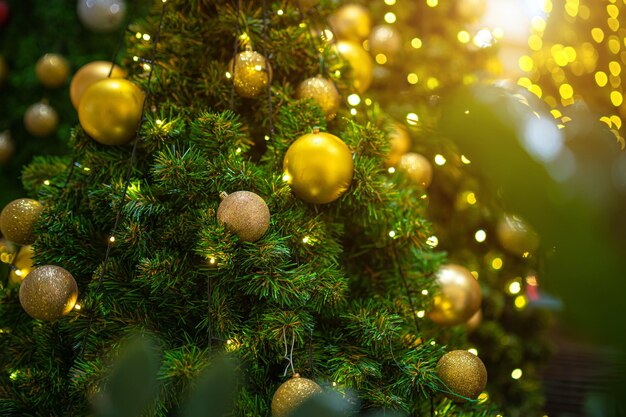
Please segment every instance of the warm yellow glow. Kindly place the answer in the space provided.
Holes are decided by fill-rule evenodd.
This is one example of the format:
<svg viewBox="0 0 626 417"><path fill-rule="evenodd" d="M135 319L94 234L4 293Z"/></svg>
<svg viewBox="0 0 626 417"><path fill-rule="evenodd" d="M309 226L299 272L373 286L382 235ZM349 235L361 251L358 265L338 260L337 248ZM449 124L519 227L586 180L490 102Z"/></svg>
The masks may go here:
<svg viewBox="0 0 626 417"><path fill-rule="evenodd" d="M485 241L487 236L485 231L481 229L477 231L476 232L474 236L477 242L481 243Z"/></svg>
<svg viewBox="0 0 626 417"><path fill-rule="evenodd" d="M540 51L543 45L543 42L541 37L537 35L531 35L528 40L528 44L532 51Z"/></svg>
<svg viewBox="0 0 626 417"><path fill-rule="evenodd" d="M416 37L411 40L411 46L416 49L422 48L423 44L421 40L421 39Z"/></svg>
<svg viewBox="0 0 626 417"><path fill-rule="evenodd" d="M232 74L231 73L227 71L225 74L225 75L227 79L231 79L232 78Z"/></svg>
<svg viewBox="0 0 626 417"><path fill-rule="evenodd" d="M396 0L384 0L385 4L389 5L393 5L396 4Z"/></svg>
<svg viewBox="0 0 626 417"><path fill-rule="evenodd" d="M387 64L387 57L385 54L381 53L380 53L375 56L375 61L380 65L384 65L386 62Z"/></svg>
<svg viewBox="0 0 626 417"><path fill-rule="evenodd" d="M470 272L473 277L477 280L479 279L479 275L478 271L472 271Z"/></svg>
<svg viewBox="0 0 626 417"><path fill-rule="evenodd" d="M521 286L520 282L516 281L514 281L509 284L508 289L509 293L514 295L519 293L521 290Z"/></svg>
<svg viewBox="0 0 626 417"><path fill-rule="evenodd" d="M414 85L418 83L419 79L416 73L409 73L407 76L407 80L409 83L410 84Z"/></svg>
<svg viewBox="0 0 626 417"><path fill-rule="evenodd" d="M418 124L419 120L419 118L417 114L415 113L408 113L406 117L406 120L409 125L413 125L414 126Z"/></svg>
<svg viewBox="0 0 626 417"><path fill-rule="evenodd" d="M559 92L562 99L569 99L573 97L574 91L572 86L568 84L562 84L559 89Z"/></svg>
<svg viewBox="0 0 626 417"><path fill-rule="evenodd" d="M149 34L143 34L143 37L142 35L143 40L148 41L152 38L151 37Z"/></svg>
<svg viewBox="0 0 626 417"><path fill-rule="evenodd" d="M518 80L517 84L528 89L532 86L532 82L529 78L525 77L520 77Z"/></svg>
<svg viewBox="0 0 626 417"><path fill-rule="evenodd" d="M423 310L421 310L417 312L417 316L418 318L422 318L425 317L425 311Z"/></svg>
<svg viewBox="0 0 626 417"><path fill-rule="evenodd" d="M421 291L421 294L424 295L428 295L429 293L427 289L425 289Z"/></svg>
<svg viewBox="0 0 626 417"><path fill-rule="evenodd" d="M281 9L280 9L278 10L277 11L277 15L282 16L284 13L285 12Z"/></svg>
<svg viewBox="0 0 626 417"><path fill-rule="evenodd" d="M610 95L610 97L612 104L616 107L620 107L623 102L623 96L621 92L617 91L612 91Z"/></svg>
<svg viewBox="0 0 626 417"><path fill-rule="evenodd" d="M524 55L519 58L518 62L519 68L523 71L528 72L532 71L534 67L534 63L532 58L530 56Z"/></svg>
<svg viewBox="0 0 626 417"><path fill-rule="evenodd" d="M427 0L426 2L429 7L436 7L438 4L438 0Z"/></svg>
<svg viewBox="0 0 626 417"><path fill-rule="evenodd" d="M491 265L494 270L499 270L502 268L503 264L503 262L501 258L497 257L492 260Z"/></svg>
<svg viewBox="0 0 626 417"><path fill-rule="evenodd" d="M476 204L477 200L474 192L468 192L466 198L467 203L471 205L472 205Z"/></svg>
<svg viewBox="0 0 626 417"><path fill-rule="evenodd" d="M537 32L541 32L545 31L546 25L546 20L540 16L536 16L531 19L531 28Z"/></svg>
<svg viewBox="0 0 626 417"><path fill-rule="evenodd" d="M461 159L462 163L466 164L470 164L471 162L472 161L468 159L465 155L461 155Z"/></svg>
<svg viewBox="0 0 626 417"><path fill-rule="evenodd" d="M216 261L214 257L212 257L209 259L209 263L212 265L216 263Z"/></svg>
<svg viewBox="0 0 626 417"><path fill-rule="evenodd" d="M617 76L621 73L621 65L616 61L611 61L609 64L609 70L612 75Z"/></svg>
<svg viewBox="0 0 626 417"><path fill-rule="evenodd" d="M473 40L474 44L480 48L486 48L491 46L496 42L492 34L489 30L485 28L477 32Z"/></svg>
<svg viewBox="0 0 626 417"><path fill-rule="evenodd" d="M518 368L518 369L513 370L511 374L511 377L516 380L521 378L522 376L522 370Z"/></svg>
<svg viewBox="0 0 626 417"><path fill-rule="evenodd" d="M438 238L436 236L432 236L427 239L426 244L433 248L438 246L439 242Z"/></svg>
<svg viewBox="0 0 626 417"><path fill-rule="evenodd" d="M447 162L446 158L442 155L441 154L437 154L436 156L435 154L434 160L435 164L439 166L443 166Z"/></svg>
<svg viewBox="0 0 626 417"><path fill-rule="evenodd" d="M481 404L485 403L489 398L489 396L487 392L482 392L478 397L478 403ZM501 416L496 416L499 417L503 417Z"/></svg>
<svg viewBox="0 0 626 417"><path fill-rule="evenodd" d="M366 98L365 101L366 106L371 106L373 103L371 99L370 98Z"/></svg>
<svg viewBox="0 0 626 417"><path fill-rule="evenodd" d="M618 7L613 4L611 4L606 7L608 15L612 18L616 19L619 15L619 11Z"/></svg>
<svg viewBox="0 0 626 417"><path fill-rule="evenodd" d="M389 236L389 237L394 238L396 236L396 232L392 230L388 232Z"/></svg>
<svg viewBox="0 0 626 417"><path fill-rule="evenodd" d="M608 77L606 73L602 71L599 71L595 73L595 80L598 85L598 86L602 87L606 86L608 81Z"/></svg>
<svg viewBox="0 0 626 417"><path fill-rule="evenodd" d="M353 109L350 109L350 114L354 116L357 115L357 110L355 108L351 108Z"/></svg>
<svg viewBox="0 0 626 417"><path fill-rule="evenodd" d="M527 302L527 300L525 296L524 295L520 295L516 297L514 303L516 308L518 309L522 309L526 306Z"/></svg>
<svg viewBox="0 0 626 417"><path fill-rule="evenodd" d="M109 242L114 243L116 239L114 236L112 236L109 238Z"/></svg>
<svg viewBox="0 0 626 417"><path fill-rule="evenodd" d="M434 77L429 77L426 82L427 88L431 90L433 90L439 87L440 84L438 79Z"/></svg>
<svg viewBox="0 0 626 417"><path fill-rule="evenodd" d="M303 243L307 244L309 241L309 237L307 236L305 236L302 240Z"/></svg>
<svg viewBox="0 0 626 417"><path fill-rule="evenodd" d="M466 44L470 42L471 38L470 33L465 30L463 30L459 32L458 31L457 38L461 43Z"/></svg>
<svg viewBox="0 0 626 417"><path fill-rule="evenodd" d="M388 172L391 174L395 173L395 171L396 171L394 167L390 167L389 169L388 167Z"/></svg>
<svg viewBox="0 0 626 417"><path fill-rule="evenodd" d="M141 39L142 38L142 34L139 32L138 31L135 35L135 36L137 39Z"/></svg>
<svg viewBox="0 0 626 417"><path fill-rule="evenodd" d="M393 24L395 21L396 23L396 15L392 12L388 12L384 15L384 19L386 23Z"/></svg>
<svg viewBox="0 0 626 417"><path fill-rule="evenodd" d="M592 39L593 38L595 42L600 43L603 41L604 37L604 33L602 29L600 28L596 27L591 30Z"/></svg>
<svg viewBox="0 0 626 417"><path fill-rule="evenodd" d="M468 349L468 352L474 354L472 355L478 356L478 352L476 348L472 348Z"/></svg>
<svg viewBox="0 0 626 417"><path fill-rule="evenodd" d="M347 99L348 103L352 106L356 106L360 104L361 100L360 96L357 94L350 94Z"/></svg>
<svg viewBox="0 0 626 417"><path fill-rule="evenodd" d="M81 305L77 304L75 304L74 307L75 310L80 310L82 308Z"/></svg>
<svg viewBox="0 0 626 417"><path fill-rule="evenodd" d="M50 185L50 181L49 180L45 180L43 183L45 184L43 185L49 186Z"/></svg>

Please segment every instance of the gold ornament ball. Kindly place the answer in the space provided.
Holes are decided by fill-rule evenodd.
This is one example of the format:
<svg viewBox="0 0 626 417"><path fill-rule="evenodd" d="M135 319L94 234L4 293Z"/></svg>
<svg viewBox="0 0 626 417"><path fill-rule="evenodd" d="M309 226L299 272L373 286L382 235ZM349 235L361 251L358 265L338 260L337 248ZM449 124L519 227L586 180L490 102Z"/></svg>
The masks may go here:
<svg viewBox="0 0 626 417"><path fill-rule="evenodd" d="M9 276L9 281L10 285L17 285L21 283L25 278L29 274L33 267L33 259L34 253L32 245L28 245L20 248L20 249L16 257L13 261L13 264L17 270L11 269Z"/></svg>
<svg viewBox="0 0 626 417"><path fill-rule="evenodd" d="M312 133L303 135L291 144L285 155L283 162L284 178L289 184L294 193L303 200L310 203L321 204L332 202L341 196L350 186L354 171L354 165L351 153L347 146L341 139L334 135L316 130Z"/></svg>
<svg viewBox="0 0 626 417"><path fill-rule="evenodd" d="M70 83L70 98L75 109L78 109L81 97L87 88L96 82L108 78L121 78L125 78L126 74L119 66L115 64L111 73L112 64L113 63L106 61L95 61L82 66L74 75ZM109 71L112 75L109 77Z"/></svg>
<svg viewBox="0 0 626 417"><path fill-rule="evenodd" d="M243 97L250 98L256 97L266 91L268 84L272 78L272 71L271 67L264 56L254 51L245 51L237 54L235 59L230 61L228 65L229 73L233 80L235 91Z"/></svg>
<svg viewBox="0 0 626 417"><path fill-rule="evenodd" d="M347 4L337 9L329 18L329 24L334 35L340 40L347 40L357 42L361 42L367 38L370 34L371 28L371 17L367 8L359 4Z"/></svg>
<svg viewBox="0 0 626 417"><path fill-rule="evenodd" d="M536 231L521 218L514 215L505 215L498 221L496 232L500 243L504 249L513 254L521 256L527 253L535 251L539 245L540 239Z"/></svg>
<svg viewBox="0 0 626 417"><path fill-rule="evenodd" d="M371 57L363 48L360 44L347 41L338 41L335 46L338 55L348 63L350 67L348 70L351 76L349 84L354 92L361 94L367 90L371 84L373 77L373 71L374 65Z"/></svg>
<svg viewBox="0 0 626 417"><path fill-rule="evenodd" d="M71 274L63 268L52 265L45 265L36 268L28 274L20 286L19 295L20 302L25 311L32 317L36 319L52 321L60 318L69 313L72 309L77 301L78 293L77 283Z"/></svg>
<svg viewBox="0 0 626 417"><path fill-rule="evenodd" d="M409 150L411 146L411 140L407 130L401 123L393 122L390 134L389 132L390 150L385 162L388 167L395 166Z"/></svg>
<svg viewBox="0 0 626 417"><path fill-rule="evenodd" d="M127 143L135 136L142 113L143 102L145 97L141 89L128 80L108 78L96 82L86 89L80 101L78 112L80 124L88 135L98 142L107 145L121 145Z"/></svg>
<svg viewBox="0 0 626 417"><path fill-rule="evenodd" d="M370 52L374 57L378 54L384 54L388 59L392 59L400 50L402 43L401 35L395 28L389 25L377 25L372 31L369 41Z"/></svg>
<svg viewBox="0 0 626 417"><path fill-rule="evenodd" d="M467 22L474 22L481 18L485 14L487 7L487 0L457 0L456 5L456 11L461 19Z"/></svg>
<svg viewBox="0 0 626 417"><path fill-rule="evenodd" d="M24 124L27 131L33 136L44 137L49 135L56 131L59 121L57 111L49 105L44 103L36 103L28 107L24 115Z"/></svg>
<svg viewBox="0 0 626 417"><path fill-rule="evenodd" d="M41 214L43 207L38 201L26 198L20 198L9 203L5 206L0 214L0 230L6 239L14 243L21 245L29 245L35 242L34 226Z"/></svg>
<svg viewBox="0 0 626 417"><path fill-rule="evenodd" d="M433 305L428 317L434 322L442 326L451 326L461 324L466 322L480 309L482 298L480 287L477 281L467 269L462 266L451 264L441 266L436 275L436 281L439 287L438 293L434 296Z"/></svg>
<svg viewBox="0 0 626 417"><path fill-rule="evenodd" d="M486 387L487 379L487 371L481 359L469 352L464 350L456 350L447 353L437 362L437 375L451 393L446 394L449 398L456 402L464 402L468 399L475 400Z"/></svg>
<svg viewBox="0 0 626 417"><path fill-rule="evenodd" d="M320 107L324 115L326 120L331 120L335 118L340 104L340 96L333 82L320 76L305 79L298 87L296 91L296 97L302 99L310 99Z"/></svg>
<svg viewBox="0 0 626 417"><path fill-rule="evenodd" d="M308 399L323 392L320 386L310 379L300 377L296 372L293 377L279 386L272 399L271 406L272 417L288 417L300 406Z"/></svg>
<svg viewBox="0 0 626 417"><path fill-rule="evenodd" d="M482 310L479 309L466 323L465 326L468 332L472 332L476 330L480 325L482 321Z"/></svg>
<svg viewBox="0 0 626 417"><path fill-rule="evenodd" d="M3 132L0 132L0 164L7 162L14 154L15 148L14 143L8 130Z"/></svg>
<svg viewBox="0 0 626 417"><path fill-rule="evenodd" d="M270 216L269 210L264 200L255 193L247 191L238 191L225 196L218 207L217 217L220 222L226 225L227 228L239 236L240 239L247 242L253 242L259 239L265 233L269 226Z"/></svg>
<svg viewBox="0 0 626 417"><path fill-rule="evenodd" d="M8 66L4 57L0 55L0 85L1 87L8 77L9 69L8 71Z"/></svg>
<svg viewBox="0 0 626 417"><path fill-rule="evenodd" d="M401 171L410 179L421 187L426 188L431 184L433 173L432 166L426 157L416 153L410 152L401 156L398 166Z"/></svg>
<svg viewBox="0 0 626 417"><path fill-rule="evenodd" d="M36 63L36 75L40 82L47 88L56 88L61 87L65 84L70 73L70 69L69 62L62 55L51 53L49 53L42 56Z"/></svg>

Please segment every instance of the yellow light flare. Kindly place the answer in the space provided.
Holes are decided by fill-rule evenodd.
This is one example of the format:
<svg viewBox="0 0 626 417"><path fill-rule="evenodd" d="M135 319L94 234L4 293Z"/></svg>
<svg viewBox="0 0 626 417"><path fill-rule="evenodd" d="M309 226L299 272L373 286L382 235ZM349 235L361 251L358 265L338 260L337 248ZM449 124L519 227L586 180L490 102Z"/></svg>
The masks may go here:
<svg viewBox="0 0 626 417"><path fill-rule="evenodd" d="M428 238L426 242L427 245L433 248L438 246L439 242L438 238L436 236L432 236Z"/></svg>
<svg viewBox="0 0 626 417"><path fill-rule="evenodd" d="M438 4L439 3L438 0L427 0L426 2L429 7L436 7Z"/></svg>
<svg viewBox="0 0 626 417"><path fill-rule="evenodd" d="M525 77L520 77L518 80L517 84L523 87L528 89L532 86L532 82L529 78Z"/></svg>
<svg viewBox="0 0 626 417"><path fill-rule="evenodd" d="M513 295L518 294L521 290L521 286L520 282L516 281L514 281L510 283L508 287L508 292Z"/></svg>
<svg viewBox="0 0 626 417"><path fill-rule="evenodd" d="M409 73L407 76L407 80L409 83L410 84L414 85L418 83L419 79L416 73Z"/></svg>
<svg viewBox="0 0 626 417"><path fill-rule="evenodd" d="M352 94L348 96L347 100L349 105L354 106L356 106L360 104L361 100L360 96L357 94Z"/></svg>
<svg viewBox="0 0 626 417"><path fill-rule="evenodd" d="M535 95L539 98L543 97L542 96L542 91L541 87L537 84L533 84L529 90L529 91Z"/></svg>
<svg viewBox="0 0 626 417"><path fill-rule="evenodd" d="M391 24L395 23L397 19L396 15L392 12L388 12L384 15L384 19L387 23Z"/></svg>
<svg viewBox="0 0 626 417"><path fill-rule="evenodd" d="M530 56L524 55L519 58L518 62L519 68L523 71L527 72L531 72L534 68L534 64L533 60Z"/></svg>
<svg viewBox="0 0 626 417"><path fill-rule="evenodd" d="M613 4L611 4L606 7L608 15L612 18L616 19L619 15L619 8L615 5Z"/></svg>
<svg viewBox="0 0 626 417"><path fill-rule="evenodd" d="M612 104L616 107L618 107L622 105L623 101L623 96L621 92L617 91L613 91L610 93L610 97Z"/></svg>
<svg viewBox="0 0 626 417"><path fill-rule="evenodd" d="M457 37L458 41L464 44L466 44L470 42L471 38L470 33L465 30L461 30L463 31L458 32Z"/></svg>
<svg viewBox="0 0 626 417"><path fill-rule="evenodd" d="M543 11L548 14L552 12L553 7L552 0L545 0L543 6Z"/></svg>
<svg viewBox="0 0 626 417"><path fill-rule="evenodd" d="M447 161L445 157L443 155L439 154L438 154L434 156L434 161L436 165L441 166L445 165Z"/></svg>
<svg viewBox="0 0 626 417"><path fill-rule="evenodd" d="M559 93L562 99L563 99L567 100L572 98L574 94L574 91L572 86L568 84L562 84L559 88Z"/></svg>
<svg viewBox="0 0 626 417"><path fill-rule="evenodd" d="M573 2L568 0L564 7L567 14L572 17L576 17L578 14L579 8L579 4L577 1Z"/></svg>
<svg viewBox="0 0 626 417"><path fill-rule="evenodd" d="M468 192L466 196L466 200L468 204L473 205L477 203L477 199L475 193L471 192Z"/></svg>
<svg viewBox="0 0 626 417"><path fill-rule="evenodd" d="M406 117L406 120L408 124L414 126L418 124L419 120L419 116L415 113L408 113Z"/></svg>
<svg viewBox="0 0 626 417"><path fill-rule="evenodd" d="M540 16L536 16L531 19L531 28L537 32L541 32L545 31L546 27L546 20Z"/></svg>
<svg viewBox="0 0 626 417"><path fill-rule="evenodd" d="M576 60L577 56L576 50L571 46L566 46L563 51L566 57L569 62L572 63Z"/></svg>
<svg viewBox="0 0 626 417"><path fill-rule="evenodd" d="M381 53L380 53L375 56L375 60L379 65L383 65L387 63L387 57L385 54Z"/></svg>
<svg viewBox="0 0 626 417"><path fill-rule="evenodd" d="M491 263L491 267L495 270L499 270L502 268L503 264L503 262L501 258L497 257L493 259Z"/></svg>
<svg viewBox="0 0 626 417"><path fill-rule="evenodd" d="M538 51L542 49L543 43L542 39L540 36L532 34L528 39L528 44L532 51Z"/></svg>
<svg viewBox="0 0 626 417"><path fill-rule="evenodd" d="M481 229L477 231L476 232L474 236L474 237L477 242L481 243L485 241L487 237L486 232L483 230Z"/></svg>
<svg viewBox="0 0 626 417"><path fill-rule="evenodd" d="M474 354L472 355L478 356L478 352L476 348L472 348L468 349L468 352Z"/></svg>
<svg viewBox="0 0 626 417"><path fill-rule="evenodd" d="M607 85L608 81L608 77L606 73L602 71L599 71L595 73L595 80L599 87L603 87Z"/></svg>
<svg viewBox="0 0 626 417"><path fill-rule="evenodd" d="M385 4L390 5L390 6L396 4L396 0L384 0Z"/></svg>
<svg viewBox="0 0 626 417"><path fill-rule="evenodd" d="M617 76L621 73L621 65L616 61L611 61L609 64L609 70L612 75Z"/></svg>
<svg viewBox="0 0 626 417"><path fill-rule="evenodd" d="M610 118L611 122L615 125L617 129L621 129L622 125L622 119L617 115L611 115Z"/></svg>
<svg viewBox="0 0 626 417"><path fill-rule="evenodd" d="M521 378L523 373L521 369L518 368L518 369L513 370L511 374L512 379L513 379L517 380Z"/></svg>
<svg viewBox="0 0 626 417"><path fill-rule="evenodd" d="M596 27L591 30L591 34L593 39L596 43L600 43L603 41L604 37L604 33L602 29L597 27Z"/></svg>
<svg viewBox="0 0 626 417"><path fill-rule="evenodd" d="M618 54L621 48L621 45L619 40L620 39L615 36L611 36L607 43L610 51L614 54Z"/></svg>
<svg viewBox="0 0 626 417"><path fill-rule="evenodd" d="M524 295L520 295L516 297L514 303L516 308L520 310L524 308L527 304L527 300L525 296Z"/></svg>
<svg viewBox="0 0 626 417"><path fill-rule="evenodd" d="M607 23L610 29L614 32L615 32L619 29L620 25L619 20L614 18L609 18L607 21Z"/></svg>
<svg viewBox="0 0 626 417"><path fill-rule="evenodd" d="M415 49L420 49L423 45L423 43L421 39L416 37L411 40L411 46Z"/></svg>
<svg viewBox="0 0 626 417"><path fill-rule="evenodd" d="M461 155L461 160L463 164L467 164L466 165L471 163L471 159L470 161L465 155Z"/></svg>
<svg viewBox="0 0 626 417"><path fill-rule="evenodd" d="M590 16L590 9L589 7L585 5L581 5L579 9L579 17L584 20L588 20Z"/></svg>
<svg viewBox="0 0 626 417"><path fill-rule="evenodd" d="M427 89L434 90L439 87L440 84L438 79L434 77L429 77L426 82Z"/></svg>

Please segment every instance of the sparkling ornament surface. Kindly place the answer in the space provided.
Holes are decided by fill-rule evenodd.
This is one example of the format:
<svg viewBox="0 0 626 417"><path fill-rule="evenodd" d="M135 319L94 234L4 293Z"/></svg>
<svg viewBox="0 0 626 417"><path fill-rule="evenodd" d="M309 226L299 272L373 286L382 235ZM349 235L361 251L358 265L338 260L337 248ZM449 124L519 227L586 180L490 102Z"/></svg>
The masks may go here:
<svg viewBox="0 0 626 417"><path fill-rule="evenodd" d="M93 84L98 81L108 78L109 72L112 72L110 78L125 78L126 72L116 65L113 66L113 70L111 71L112 63L107 61L95 61L82 66L74 75L70 83L70 98L75 109L78 109L81 97L86 89Z"/></svg>
<svg viewBox="0 0 626 417"><path fill-rule="evenodd" d="M267 90L268 82L271 82L272 76L272 70L264 56L254 51L246 51L238 53L235 60L231 60L228 65L229 73L233 79L235 90L239 95L249 98L256 97Z"/></svg>
<svg viewBox="0 0 626 417"><path fill-rule="evenodd" d="M352 90L355 92L360 94L365 92L371 84L373 77L373 70L374 66L371 56L357 43L346 41L338 41L335 46L338 53L341 58L348 62L351 68L347 69L351 75L349 82Z"/></svg>
<svg viewBox="0 0 626 417"><path fill-rule="evenodd" d="M217 213L217 217L220 222L225 224L227 228L237 234L242 241L253 242L262 237L269 227L270 213L266 203L262 198L253 192L245 191L237 191L226 196L219 205Z"/></svg>
<svg viewBox="0 0 626 417"><path fill-rule="evenodd" d="M399 169L409 178L414 182L422 187L426 188L431 184L433 173L432 166L428 160L423 156L416 153L410 152L401 156L398 165Z"/></svg>
<svg viewBox="0 0 626 417"><path fill-rule="evenodd" d="M351 152L343 141L335 135L323 132L316 132L309 134L305 134L292 143L285 155L283 162L284 178L289 184L296 195L303 200L310 203L321 204L332 202L341 196L349 187L353 178L354 165Z"/></svg>
<svg viewBox="0 0 626 417"><path fill-rule="evenodd" d="M38 79L46 88L56 88L61 87L65 84L70 73L70 69L69 62L62 55L51 53L49 53L44 55L37 61L35 70Z"/></svg>
<svg viewBox="0 0 626 417"><path fill-rule="evenodd" d="M13 261L13 265L17 268L18 272L12 269L10 270L9 277L9 283L12 285L17 285L21 283L25 278L29 274L33 267L33 259L34 253L32 245L28 245L20 248L19 252L16 257Z"/></svg>
<svg viewBox="0 0 626 417"><path fill-rule="evenodd" d="M498 222L496 231L500 245L511 253L522 256L526 253L530 253L536 250L540 243L539 235L520 217L512 215L504 215Z"/></svg>
<svg viewBox="0 0 626 417"><path fill-rule="evenodd" d="M333 82L320 76L306 79L299 85L296 91L296 98L302 98L311 99L321 108L326 120L331 120L335 118L340 104L340 96Z"/></svg>
<svg viewBox="0 0 626 417"><path fill-rule="evenodd" d="M399 162L403 155L407 153L411 146L411 140L407 130L401 123L393 122L392 129L389 135L390 145L390 150L385 162L388 167L395 166Z"/></svg>
<svg viewBox="0 0 626 417"><path fill-rule="evenodd" d="M108 78L95 83L86 89L80 101L78 112L80 124L88 135L98 142L107 145L121 145L129 142L135 135L142 113L144 94L137 86L128 80Z"/></svg>
<svg viewBox="0 0 626 417"><path fill-rule="evenodd" d="M400 33L393 27L389 25L379 25L374 27L370 36L369 45L370 52L374 57L378 54L383 54L388 58L392 58L400 51L402 44L402 39Z"/></svg>
<svg viewBox="0 0 626 417"><path fill-rule="evenodd" d="M273 396L271 405L272 417L287 417L308 399L315 395L321 394L323 391L319 385L310 379L300 377L297 373L292 378L280 385Z"/></svg>
<svg viewBox="0 0 626 417"><path fill-rule="evenodd" d="M0 214L0 230L6 239L14 243L21 245L29 245L35 242L34 226L41 214L43 207L38 201L26 198L20 198L9 203L5 206Z"/></svg>
<svg viewBox="0 0 626 417"><path fill-rule="evenodd" d="M8 130L3 132L0 132L0 164L7 162L14 154L15 148L14 143Z"/></svg>
<svg viewBox="0 0 626 417"><path fill-rule="evenodd" d="M78 290L76 282L72 275L66 269L52 265L45 265L36 268L28 274L20 286L19 295L20 302L25 311L32 317L36 319L49 321L58 319L69 313L73 308L77 300L78 294Z"/></svg>
<svg viewBox="0 0 626 417"><path fill-rule="evenodd" d="M126 8L126 4L124 0L78 0L77 7L77 13L82 24L89 29L95 32L102 33L106 33L114 31L119 28L124 18Z"/></svg>
<svg viewBox="0 0 626 417"><path fill-rule="evenodd" d="M27 131L32 135L40 137L47 136L55 132L58 126L58 115L55 109L49 105L44 103L36 103L28 107L24 115L24 124Z"/></svg>
<svg viewBox="0 0 626 417"><path fill-rule="evenodd" d="M371 17L368 9L360 4L346 4L337 9L329 18L329 22L332 31L339 40L347 40L355 42L361 42L367 38L370 34L371 28Z"/></svg>
<svg viewBox="0 0 626 417"><path fill-rule="evenodd" d="M449 398L456 402L463 402L467 401L463 397L471 399L476 399L485 388L487 381L487 371L482 361L476 355L464 350L456 350L447 353L437 362L437 375L450 391L459 395L447 394Z"/></svg>
<svg viewBox="0 0 626 417"><path fill-rule="evenodd" d="M480 309L482 298L480 287L477 281L466 268L458 265L450 264L441 266L436 275L436 280L439 287L439 291L434 297L432 308L428 315L431 320L436 323L443 326L451 326L461 324L466 322Z"/></svg>

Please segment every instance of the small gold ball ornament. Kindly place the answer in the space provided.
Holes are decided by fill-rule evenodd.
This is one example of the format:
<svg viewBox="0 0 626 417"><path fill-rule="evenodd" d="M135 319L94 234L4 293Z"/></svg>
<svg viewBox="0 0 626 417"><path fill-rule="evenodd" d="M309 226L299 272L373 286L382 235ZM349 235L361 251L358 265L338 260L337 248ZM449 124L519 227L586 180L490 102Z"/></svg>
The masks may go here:
<svg viewBox="0 0 626 417"><path fill-rule="evenodd" d="M347 41L338 41L335 46L336 50L341 58L348 62L350 66L349 72L351 76L349 82L351 89L355 92L360 94L365 92L371 84L373 77L373 70L374 66L371 56L364 50L360 44Z"/></svg>
<svg viewBox="0 0 626 417"><path fill-rule="evenodd" d="M28 107L24 115L24 124L27 131L34 136L43 137L47 136L55 132L58 126L59 118L58 120L58 115L55 109L46 103L36 103Z"/></svg>
<svg viewBox="0 0 626 417"><path fill-rule="evenodd" d="M227 228L238 235L241 240L248 242L253 242L260 239L269 227L270 213L266 203L262 198L253 192L245 191L238 191L233 193L225 195L218 208L217 213L217 217L220 222L225 224Z"/></svg>
<svg viewBox="0 0 626 417"><path fill-rule="evenodd" d="M36 319L52 321L60 318L69 313L73 308L77 300L78 294L77 283L71 274L66 270L58 266L50 265L45 265L36 268L28 274L20 286L19 295L20 302L25 311L32 317Z"/></svg>
<svg viewBox="0 0 626 417"><path fill-rule="evenodd" d="M384 24L374 27L370 36L369 45L370 53L374 56L379 54L383 54L390 60L394 58L400 50L402 45L402 39L400 33L392 26Z"/></svg>
<svg viewBox="0 0 626 417"><path fill-rule="evenodd" d="M296 97L302 99L310 99L316 103L321 108L326 120L331 120L335 118L340 104L340 96L333 82L321 76L305 79L298 87L296 91Z"/></svg>
<svg viewBox="0 0 626 417"><path fill-rule="evenodd" d="M228 65L229 74L233 80L235 91L243 97L252 98L257 96L266 91L268 85L271 81L272 77L272 71L271 67L264 56L254 51L245 51L237 54L236 58L230 61Z"/></svg>
<svg viewBox="0 0 626 417"><path fill-rule="evenodd" d="M29 245L35 242L34 226L41 214L43 207L38 201L26 198L20 198L9 203L5 206L0 214L0 230L6 239L14 243L21 245Z"/></svg>
<svg viewBox="0 0 626 417"><path fill-rule="evenodd" d="M25 278L29 274L33 267L33 259L34 253L32 244L26 246L22 246L16 256L12 263L16 269L11 269L9 276L9 285L17 285L21 283Z"/></svg>
<svg viewBox="0 0 626 417"><path fill-rule="evenodd" d="M487 381L487 371L481 359L469 352L464 350L456 350L447 353L437 362L437 375L439 378L451 392L446 395L455 402L464 402L468 399L476 399L485 388Z"/></svg>
<svg viewBox="0 0 626 417"><path fill-rule="evenodd" d="M339 40L347 40L355 42L361 42L369 36L371 29L371 17L367 8L359 4L346 4L337 9L329 18L329 24L332 31Z"/></svg>
<svg viewBox="0 0 626 417"><path fill-rule="evenodd" d="M407 129L401 124L397 122L393 122L390 133L389 132L390 150L385 162L387 167L395 166L400 160L409 150L411 146L411 140Z"/></svg>
<svg viewBox="0 0 626 417"><path fill-rule="evenodd" d="M15 150L15 146L10 134L8 130L0 133L0 164L7 162L13 155Z"/></svg>
<svg viewBox="0 0 626 417"><path fill-rule="evenodd" d="M526 253L530 253L536 250L539 245L540 239L536 231L521 218L514 215L504 215L498 222L496 232L500 243L504 249L513 254L521 256Z"/></svg>
<svg viewBox="0 0 626 417"><path fill-rule="evenodd" d="M107 145L121 145L127 143L135 136L142 113L143 103L145 96L141 89L128 80L108 78L96 82L86 89L80 101L78 112L80 124L88 135L98 142Z"/></svg>
<svg viewBox="0 0 626 417"><path fill-rule="evenodd" d="M68 61L61 55L53 53L47 53L38 60L36 64L36 75L40 82L47 88L57 88L61 87L65 84L70 73L70 66Z"/></svg>
<svg viewBox="0 0 626 417"><path fill-rule="evenodd" d="M78 109L81 97L87 88L96 82L108 78L121 78L125 78L126 74L120 67L107 61L95 61L82 66L74 75L70 83L70 98L75 109ZM109 76L110 71L111 73L110 77Z"/></svg>
<svg viewBox="0 0 626 417"><path fill-rule="evenodd" d="M310 203L323 204L331 202L339 198L350 186L354 171L354 164L350 150L344 142L336 136L316 129L313 133L303 135L290 145L285 155L283 162L284 178L289 184L294 193L303 200Z"/></svg>
<svg viewBox="0 0 626 417"><path fill-rule="evenodd" d="M410 179L421 187L426 188L429 186L432 180L433 173L431 164L425 157L417 153L411 152L401 155L398 166L400 170Z"/></svg>
<svg viewBox="0 0 626 417"><path fill-rule="evenodd" d="M451 326L461 324L467 322L480 308L482 299L480 287L477 281L467 269L461 266L453 264L450 264L441 266L436 275L436 280L439 287L439 291L434 297L433 305L428 317L434 322L442 326Z"/></svg>
<svg viewBox="0 0 626 417"><path fill-rule="evenodd" d="M300 406L308 399L323 392L322 388L316 383L309 379L300 377L296 372L293 377L279 386L272 399L271 406L272 417L288 417Z"/></svg>

